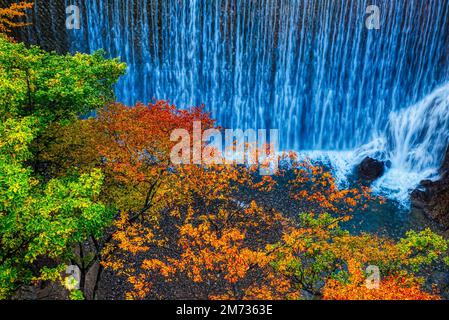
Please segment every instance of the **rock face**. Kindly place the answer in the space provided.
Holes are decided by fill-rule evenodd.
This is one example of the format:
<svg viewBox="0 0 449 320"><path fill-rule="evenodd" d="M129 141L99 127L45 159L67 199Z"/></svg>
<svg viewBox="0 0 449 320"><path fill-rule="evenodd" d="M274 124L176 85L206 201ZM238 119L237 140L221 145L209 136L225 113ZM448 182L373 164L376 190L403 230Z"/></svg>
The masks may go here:
<svg viewBox="0 0 449 320"><path fill-rule="evenodd" d="M440 168L441 179L435 182L426 180L421 182L420 188L414 191L411 196L412 204L417 208L424 210L424 211L428 217L440 224L445 231L449 231L449 147L444 161L441 170Z"/></svg>
<svg viewBox="0 0 449 320"><path fill-rule="evenodd" d="M54 0L50 1L46 0L34 0L35 5L33 9L27 12L27 20L30 24L29 26L15 29L13 36L16 40L24 42L28 44L38 45L45 50L50 51L56 51L59 53L64 54L68 52L70 46L68 34L69 31L66 27L66 19L71 16L66 13L67 7L65 0ZM13 0L3 0L9 5L18 1ZM73 32L79 31L78 29Z"/></svg>
<svg viewBox="0 0 449 320"><path fill-rule="evenodd" d="M379 178L384 174L385 170L385 166L384 162L368 157L366 157L358 167L357 171L360 178L369 182L372 182Z"/></svg>

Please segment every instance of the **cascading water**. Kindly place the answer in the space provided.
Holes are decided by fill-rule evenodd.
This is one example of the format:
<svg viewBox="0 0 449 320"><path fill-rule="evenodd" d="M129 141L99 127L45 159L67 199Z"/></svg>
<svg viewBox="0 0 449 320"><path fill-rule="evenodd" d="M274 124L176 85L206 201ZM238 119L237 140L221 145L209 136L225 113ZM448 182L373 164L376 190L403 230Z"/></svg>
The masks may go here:
<svg viewBox="0 0 449 320"><path fill-rule="evenodd" d="M437 89L415 105L405 109L391 113L385 138L385 153L384 158L392 162L392 166L385 176L375 183L377 188L387 190L390 196L394 195L401 200L406 201L410 188L415 188L421 180L437 178L437 174L449 142L449 83Z"/></svg>
<svg viewBox="0 0 449 320"><path fill-rule="evenodd" d="M441 0L190 0L60 0L81 7L82 29L68 31L70 50L88 52L103 48L112 56L118 56L128 64L128 73L119 83L116 91L119 100L130 105L137 101L148 102L154 98L167 99L179 106L205 105L222 127L233 128L279 128L281 133L280 143L283 149L341 151L350 156L332 163L344 162L344 168L364 155L376 155L392 161L392 170L378 183L392 188L395 182L397 191L414 187L420 179L434 176L448 142L448 85L443 86L449 78L449 1ZM366 8L376 4L380 10L380 30L366 28Z"/></svg>
<svg viewBox="0 0 449 320"><path fill-rule="evenodd" d="M433 91L423 99L412 106L390 113L386 129L370 142L350 152L334 154L326 154L323 161L328 161L333 164L339 174L340 178L345 178L355 165L359 163L367 156L390 162L391 166L384 176L374 183L374 190L397 200L404 204L408 203L410 190L415 189L423 179L437 179L439 169L449 143L449 83Z"/></svg>

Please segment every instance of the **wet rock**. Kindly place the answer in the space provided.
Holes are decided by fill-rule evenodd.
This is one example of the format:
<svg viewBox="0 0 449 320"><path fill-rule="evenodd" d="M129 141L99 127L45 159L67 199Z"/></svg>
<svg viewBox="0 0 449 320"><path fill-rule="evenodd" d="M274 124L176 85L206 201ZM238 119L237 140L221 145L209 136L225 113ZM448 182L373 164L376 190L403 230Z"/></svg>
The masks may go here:
<svg viewBox="0 0 449 320"><path fill-rule="evenodd" d="M428 217L436 222L445 230L449 230L449 147L444 161L440 170L441 178L437 181L426 180L421 182L420 186L412 192L411 197L412 203L414 207L423 210Z"/></svg>
<svg viewBox="0 0 449 320"><path fill-rule="evenodd" d="M443 179L449 180L449 146L446 152L445 158L443 162L442 166L440 170L440 173Z"/></svg>
<svg viewBox="0 0 449 320"><path fill-rule="evenodd" d="M360 178L369 182L373 182L379 178L384 174L385 170L385 163L381 161L368 157L366 157L361 163L358 167L357 171Z"/></svg>
<svg viewBox="0 0 449 320"><path fill-rule="evenodd" d="M411 193L411 197L413 205L416 208L424 210L429 200L427 190L423 190L417 189Z"/></svg>
<svg viewBox="0 0 449 320"><path fill-rule="evenodd" d="M38 285L34 285L24 286L20 287L12 298L12 300L69 300L69 292L59 283L47 281L41 283Z"/></svg>

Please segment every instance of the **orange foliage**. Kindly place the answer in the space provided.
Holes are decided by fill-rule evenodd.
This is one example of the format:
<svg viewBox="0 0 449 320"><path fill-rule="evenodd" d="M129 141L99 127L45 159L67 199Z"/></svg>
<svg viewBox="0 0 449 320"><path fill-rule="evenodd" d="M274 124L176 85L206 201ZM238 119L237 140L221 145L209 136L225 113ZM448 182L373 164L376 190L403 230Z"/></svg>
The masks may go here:
<svg viewBox="0 0 449 320"><path fill-rule="evenodd" d="M404 253L396 248L393 242L368 235L351 236L339 228L339 224L352 218L346 213L363 208L358 204L372 200L368 188L341 190L330 173L307 162L295 163L295 176L288 184L293 198L310 214L305 214L298 223L274 210L259 206L256 202L241 203L235 196L244 188L262 192L274 190L277 186L277 177L257 177L256 168L233 165L186 165L165 167L164 185L158 187L155 209L164 213L154 220L140 220L131 224L124 218L117 220L112 244L106 248L115 248L115 254L104 254L103 266L126 278L131 287L126 295L126 299L165 298L230 299L299 299L305 290L315 296L321 296L324 282L328 291L334 275L344 270L354 258L359 265L370 263L384 264L393 263L405 257ZM135 110L122 110L126 115L123 119L114 112L107 114L114 119L107 120L101 115L98 120L105 126L101 131L116 132L119 137L115 143L101 146L106 159L123 159L120 170L111 170L121 178L130 177L128 181L135 181L138 172L148 174L152 168L161 168L160 164L141 163L141 157L129 157L133 154L125 146L132 146L133 150L144 150L151 138L131 138L133 134L126 126ZM164 150L159 159L164 158L170 147L169 143L159 146L156 150ZM149 128L159 119L148 117L144 122ZM143 122L131 130L145 130ZM115 161L106 160L111 166L116 166ZM187 128L190 123L190 119L184 123Z"/></svg>
<svg viewBox="0 0 449 320"><path fill-rule="evenodd" d="M355 260L351 260L348 267L350 276L349 283L345 283L337 280L328 280L323 291L323 299L328 300L440 300L439 296L425 292L421 288L420 282L412 277L398 276L390 276L380 281L378 288L369 288L365 283L365 278L361 270L360 265Z"/></svg>
<svg viewBox="0 0 449 320"><path fill-rule="evenodd" d="M88 136L97 140L95 147L100 159L98 163L105 171L105 188L104 197L115 203L123 211L114 224L115 230L110 243L104 247L102 265L126 277L134 289L127 294L127 298L144 298L149 294L156 276L162 277L169 283L174 283L178 279L187 279L193 283L212 283L198 294L208 298L223 296L238 298L261 297L262 291L274 296L279 293L270 283L280 282L279 277L269 274L272 270L268 265L267 257L262 252L264 240L256 236L262 232L268 233L284 219L277 213L266 214L254 203L239 206L233 196L242 185L259 190L267 190L274 185L273 179L263 178L255 184L253 175L257 168L250 168L234 165L186 165L176 166L170 163L170 153L174 143L170 139L170 133L176 129L185 129L192 133L194 121L201 121L203 131L213 126L213 121L199 108L181 111L162 100L148 106L140 105L130 108L117 104L111 105L99 113L97 118L89 120ZM260 274L266 274L266 285L249 280L254 277L254 269L261 270ZM140 262L133 264L126 263L128 256L146 256ZM155 250L159 255L149 258ZM285 284L279 288L287 288ZM157 296L158 292L150 292ZM96 153L91 151L83 154Z"/></svg>
<svg viewBox="0 0 449 320"><path fill-rule="evenodd" d="M200 121L205 129L211 127L214 122L199 108L194 108L190 110L180 110L164 101L159 101L149 105L138 104L131 109L118 103L110 105L106 110L100 112L96 120L95 129L107 134L109 140L107 144L98 145L100 153L106 160L107 164L115 174L115 178L125 182L130 181L142 182L153 176L161 167L166 168L169 164L171 148L176 144L170 141L170 133L176 129L186 129L192 133L193 121Z"/></svg>
<svg viewBox="0 0 449 320"><path fill-rule="evenodd" d="M191 195L186 198L187 210L176 208L170 212L168 218L177 230L176 234L170 235L166 229L156 224L152 225L152 233L158 235L153 239L149 239L148 244L152 249L147 253L166 251L165 255L145 259L139 264L125 267L117 262L115 256L110 256L111 260L102 264L127 277L133 288L126 296L130 299L143 299L152 294L158 296L158 292L151 292L155 280L162 276L167 285L188 281L192 287L200 286L197 292L193 293L196 298L217 299L255 299L269 297L276 299L283 299L295 293L289 281L276 273L269 265L270 257L264 251L264 240L257 234L273 232L286 220L279 214L272 212L267 213L253 202L248 205L237 206L230 196L240 182L255 186L246 169L233 166L218 166L204 167L189 165L178 169L179 185L177 191ZM124 245L120 237L118 244L125 254L135 254L126 247L135 241L133 234ZM202 203L199 208L196 203L199 199ZM256 187L261 187L259 182Z"/></svg>
<svg viewBox="0 0 449 320"><path fill-rule="evenodd" d="M351 236L338 225L351 219L352 212L363 210L369 202L374 200L368 188L341 189L332 175L326 170L307 161L293 161L293 177L282 185L277 183L291 174L291 170L279 171L277 176L260 177L256 166L239 166L234 164L172 165L169 154L175 143L169 140L171 132L176 129L184 129L191 133L194 121L201 121L203 131L213 127L214 123L202 109L179 110L165 101L158 101L147 106L140 104L131 108L118 104L113 104L100 111L97 117L79 122L62 130L52 150L43 152L45 160L49 159L55 171L78 170L99 167L104 171L105 181L101 197L104 202L113 204L119 211L110 237L101 250L101 265L126 279L129 285L126 299L164 298L175 299L299 299L305 291L315 297L341 298L346 291L357 292L363 297L377 292L365 292L360 278L355 278L356 271L367 265L388 266L388 276L397 275L395 268L412 254L407 245L413 245L416 241L406 242L400 248L392 241L369 235ZM299 219L287 217L281 212L255 201L266 192L279 191L278 186L286 188L303 213ZM401 282L385 277L383 285L398 296L419 297L418 285L397 286ZM336 275L344 274L347 269L352 269L352 284L348 286L334 280ZM406 273L401 273L401 279L413 279ZM248 192L245 202L238 196Z"/></svg>
<svg viewBox="0 0 449 320"><path fill-rule="evenodd" d="M31 9L35 4L24 1L20 2L11 4L9 8L0 8L0 33L8 34L12 32L12 29L22 27L29 25L28 23L20 22L15 21L15 19L20 18L26 16L26 10Z"/></svg>
<svg viewBox="0 0 449 320"><path fill-rule="evenodd" d="M176 129L184 129L192 133L194 121L200 121L204 130L213 126L214 122L201 108L194 108L187 110L179 110L165 101L159 101L148 105L138 104L133 107L127 107L118 103L109 105L99 112L96 118L80 121L71 126L54 128L57 137L50 150L44 150L41 155L43 162L49 163L49 171L64 174L69 170L84 170L94 167L99 167L103 170L105 177L105 182L102 195L104 201L115 204L118 209L140 215L149 211L156 216L163 209L168 205L173 206L179 202L182 194L171 192L181 184L170 161L170 151L176 143L169 140L171 132Z"/></svg>
<svg viewBox="0 0 449 320"><path fill-rule="evenodd" d="M321 166L313 165L309 160L303 161L294 161L293 165L295 177L290 182L290 191L294 199L300 202L301 206L309 212L348 213L353 213L357 208L361 210L366 209L366 205L371 199L370 189L366 187L362 186L360 188L346 189L339 188L335 179L330 172Z"/></svg>

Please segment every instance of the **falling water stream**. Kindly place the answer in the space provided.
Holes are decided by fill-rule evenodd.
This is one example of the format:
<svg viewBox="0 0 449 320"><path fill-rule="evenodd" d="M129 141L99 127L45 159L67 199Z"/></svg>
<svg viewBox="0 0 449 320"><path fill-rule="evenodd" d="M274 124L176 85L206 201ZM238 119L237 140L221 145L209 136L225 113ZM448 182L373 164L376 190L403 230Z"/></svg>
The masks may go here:
<svg viewBox="0 0 449 320"><path fill-rule="evenodd" d="M449 0L160 0L53 0L45 4L51 7L59 4L80 6L81 29L65 31L70 51L92 52L102 48L111 56L120 58L128 64L128 71L116 87L117 99L131 106L137 101L149 102L155 99L166 99L181 107L204 104L221 126L228 128L279 129L281 148L294 150L330 160L338 174L345 175L366 155L392 161L391 169L374 185L375 189L401 201L407 201L409 192L424 178L436 178L449 138ZM371 5L378 5L380 30L366 28L367 8Z"/></svg>

